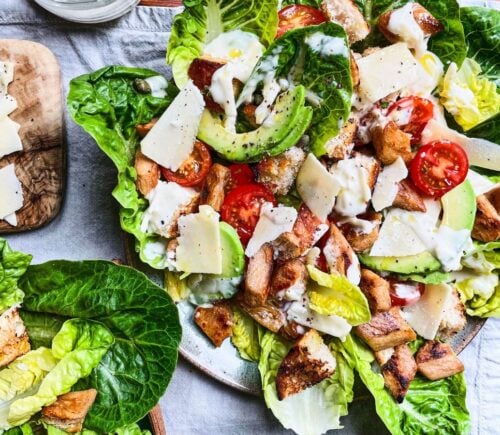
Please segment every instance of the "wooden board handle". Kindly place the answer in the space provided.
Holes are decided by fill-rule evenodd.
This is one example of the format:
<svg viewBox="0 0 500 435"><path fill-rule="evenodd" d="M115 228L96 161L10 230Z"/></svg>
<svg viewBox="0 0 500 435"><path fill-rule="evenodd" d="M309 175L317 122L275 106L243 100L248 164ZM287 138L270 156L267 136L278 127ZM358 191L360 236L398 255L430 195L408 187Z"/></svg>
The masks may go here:
<svg viewBox="0 0 500 435"><path fill-rule="evenodd" d="M171 7L182 6L182 0L142 0L140 3L141 6L148 6L167 7Z"/></svg>
<svg viewBox="0 0 500 435"><path fill-rule="evenodd" d="M149 418L151 426L153 430L153 434L156 435L166 435L166 431L163 418L161 409L159 404L153 408L149 414Z"/></svg>

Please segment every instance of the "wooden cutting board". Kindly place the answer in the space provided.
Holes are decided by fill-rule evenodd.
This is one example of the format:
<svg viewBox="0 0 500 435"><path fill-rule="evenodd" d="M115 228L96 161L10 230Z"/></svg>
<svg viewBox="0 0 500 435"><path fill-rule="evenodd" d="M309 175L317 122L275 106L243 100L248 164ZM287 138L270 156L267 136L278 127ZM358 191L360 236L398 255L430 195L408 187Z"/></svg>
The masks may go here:
<svg viewBox="0 0 500 435"><path fill-rule="evenodd" d="M38 228L50 222L60 210L65 181L65 151L63 127L63 108L61 75L58 61L50 50L41 44L29 41L0 39L0 61L10 61L15 63L14 79L8 89L9 94L16 98L19 107L9 117L22 126L19 133L23 144L23 151L17 152L0 159L0 168L11 163L15 164L16 174L23 185L24 207L16 212L18 227L13 227L3 220L0 220L0 233L15 233Z"/></svg>

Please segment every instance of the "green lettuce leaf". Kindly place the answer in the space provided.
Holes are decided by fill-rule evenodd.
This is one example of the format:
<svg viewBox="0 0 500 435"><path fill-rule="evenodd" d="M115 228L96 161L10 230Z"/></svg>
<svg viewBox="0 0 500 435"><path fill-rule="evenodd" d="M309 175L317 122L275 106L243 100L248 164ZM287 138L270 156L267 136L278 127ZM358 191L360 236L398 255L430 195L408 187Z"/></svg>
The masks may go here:
<svg viewBox="0 0 500 435"><path fill-rule="evenodd" d="M92 73L80 76L71 81L68 96L68 109L75 122L81 126L97 143L100 148L114 163L118 172L118 183L112 194L120 205L120 220L122 229L136 237L136 247L142 261L158 269L165 269L166 255L161 253L152 253L146 248L159 241L159 237L143 232L140 228L144 211L148 205L147 200L140 197L135 185L136 173L134 166L134 158L140 140L135 130L136 125L149 122L152 118L160 116L175 97L177 90L173 84L168 85L166 98L160 98L147 94L137 92L134 86L134 79L142 79L159 75L155 71L144 69L119 66L109 66Z"/></svg>
<svg viewBox="0 0 500 435"><path fill-rule="evenodd" d="M79 381L75 388L81 389L96 388L99 393L85 420L85 428L101 432L110 432L139 420L156 404L165 391L176 365L181 332L177 308L165 291L152 282L143 274L129 267L116 265L106 261L86 261L81 262L53 261L29 267L19 284L26 293L21 313L29 335L32 336L32 325L41 342L41 325L50 324L46 319L53 317L60 319L78 318L101 323L113 334L114 342L96 367L86 379ZM51 329L45 332L50 335Z"/></svg>
<svg viewBox="0 0 500 435"><path fill-rule="evenodd" d="M31 261L32 257L31 255L26 254L12 250L5 239L0 238L0 314L12 306L21 302L23 298L23 292L18 286L18 280L25 272Z"/></svg>
<svg viewBox="0 0 500 435"><path fill-rule="evenodd" d="M346 277L339 275L327 274L310 265L307 267L310 278L317 284L313 284L308 287L309 305L312 310L324 315L336 315L344 318L353 326L369 322L371 318L368 302L365 296L358 286L352 284Z"/></svg>
<svg viewBox="0 0 500 435"><path fill-rule="evenodd" d="M430 381L418 376L410 383L410 388L403 403L398 405L384 386L384 381L382 375L374 372L371 366L374 360L373 353L356 338L349 335L344 343L335 340L340 352L347 361L351 368L357 372L363 382L375 399L377 413L388 429L394 435L416 434L421 435L427 434L446 435L450 434L463 435L469 434L470 428L470 420L465 401L466 395L466 385L463 373L436 381Z"/></svg>
<svg viewBox="0 0 500 435"><path fill-rule="evenodd" d="M270 72L276 80L282 78L294 85L303 85L306 89L306 97L311 103L313 110L313 117L308 133L311 139L311 147L314 153L319 156L326 153L326 142L336 135L348 117L351 109L352 86L348 45L344 29L339 25L332 23L325 23L320 25L301 28L288 32L283 36L272 43L259 61L242 91L239 97L239 102L249 100L253 94L263 83L269 81ZM328 46L329 41L334 41L339 43Z"/></svg>
<svg viewBox="0 0 500 435"><path fill-rule="evenodd" d="M266 330L260 341L261 354L258 366L261 376L264 396L266 404L285 428L291 429L299 435L320 435L331 429L341 428L340 417L347 415L347 408L353 397L354 374L342 353L336 353L337 349L336 344L331 347L337 360L337 367L333 376L297 394L280 401L278 399L275 382L277 373L283 359L289 351L291 345L278 336Z"/></svg>
<svg viewBox="0 0 500 435"><path fill-rule="evenodd" d="M44 406L50 405L61 395L69 392L77 381L90 375L91 371L97 366L114 341L114 337L106 327L100 323L87 320L76 319L65 322L60 331L53 339L52 353L55 358L59 360L56 365L42 380L36 393L13 401L9 408L8 421L13 427L25 423Z"/></svg>
<svg viewBox="0 0 500 435"><path fill-rule="evenodd" d="M322 0L283 0L281 3L281 7L284 8L285 6L292 5L304 5L311 6L319 9L322 2Z"/></svg>
<svg viewBox="0 0 500 435"><path fill-rule="evenodd" d="M189 66L194 59L200 56L204 45L214 39L219 35L230 30L237 29L256 34L263 45L267 46L273 41L276 34L278 22L277 10L278 6L278 0L254 0L243 2L236 0L184 0L185 11L175 16L170 37L167 48L167 61L172 67L173 76L177 85L182 88L189 78L187 74Z"/></svg>
<svg viewBox="0 0 500 435"><path fill-rule="evenodd" d="M264 332L264 328L256 322L249 316L241 310L235 306L233 306L233 321L231 341L238 351L240 356L244 359L255 362L258 362L261 354L260 340Z"/></svg>

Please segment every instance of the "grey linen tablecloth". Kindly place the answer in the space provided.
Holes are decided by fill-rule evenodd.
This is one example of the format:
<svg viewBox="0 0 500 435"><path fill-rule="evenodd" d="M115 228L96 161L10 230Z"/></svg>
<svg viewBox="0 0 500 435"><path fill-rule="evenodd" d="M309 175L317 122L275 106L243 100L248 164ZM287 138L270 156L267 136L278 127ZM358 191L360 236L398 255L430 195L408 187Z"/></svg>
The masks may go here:
<svg viewBox="0 0 500 435"><path fill-rule="evenodd" d="M112 64L149 67L169 76L165 61L165 47L168 40L171 20L177 9L139 7L127 16L111 23L99 25L81 25L65 22L45 12L29 0L0 0L0 38L12 38L32 40L47 45L55 54L61 63L65 95L69 80L78 75ZM35 263L57 258L76 259L101 259L124 258L124 248L118 216L118 207L111 195L116 179L115 168L88 136L66 116L68 164L67 188L61 213L50 225L37 231L6 237L15 248L34 254ZM279 434L285 432L266 408L263 399L239 393L211 379L181 359L172 381L161 403L169 434ZM468 386L468 403L473 423L472 434L496 434L500 432L500 321L490 320L469 347L460 356L465 364ZM364 403L353 405L344 430L336 433L352 434L383 433L382 425L374 416L373 409Z"/></svg>

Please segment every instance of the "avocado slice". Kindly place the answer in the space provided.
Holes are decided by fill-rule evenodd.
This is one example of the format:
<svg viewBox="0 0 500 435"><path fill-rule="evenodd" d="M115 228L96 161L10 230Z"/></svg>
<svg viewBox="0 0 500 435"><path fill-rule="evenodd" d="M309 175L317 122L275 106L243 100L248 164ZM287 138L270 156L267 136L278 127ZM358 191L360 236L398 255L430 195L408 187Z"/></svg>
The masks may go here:
<svg viewBox="0 0 500 435"><path fill-rule="evenodd" d="M244 250L239 237L235 229L230 225L224 222L220 222L219 225L221 241L222 257L222 272L220 276L222 278L232 278L240 276L243 274L244 266Z"/></svg>
<svg viewBox="0 0 500 435"><path fill-rule="evenodd" d="M443 210L442 224L450 227L455 230L459 230L463 229L472 230L474 223L476 212L476 198L474 190L469 180L465 180L465 181L445 194L441 199Z"/></svg>
<svg viewBox="0 0 500 435"><path fill-rule="evenodd" d="M299 86L285 92L278 97L271 116L275 117L270 125L264 124L255 130L244 133L235 133L225 129L220 118L214 117L210 111L205 110L200 123L198 138L209 145L224 158L231 161L244 162L253 162L258 161L275 150L273 155L279 154L294 145L300 138L309 125L310 119L309 109L305 109L305 87Z"/></svg>
<svg viewBox="0 0 500 435"><path fill-rule="evenodd" d="M441 264L429 251L414 255L401 257L392 257L372 256L365 254L360 254L359 259L362 264L372 269L380 271L386 271L403 274L422 273L426 273L438 270L441 268Z"/></svg>

